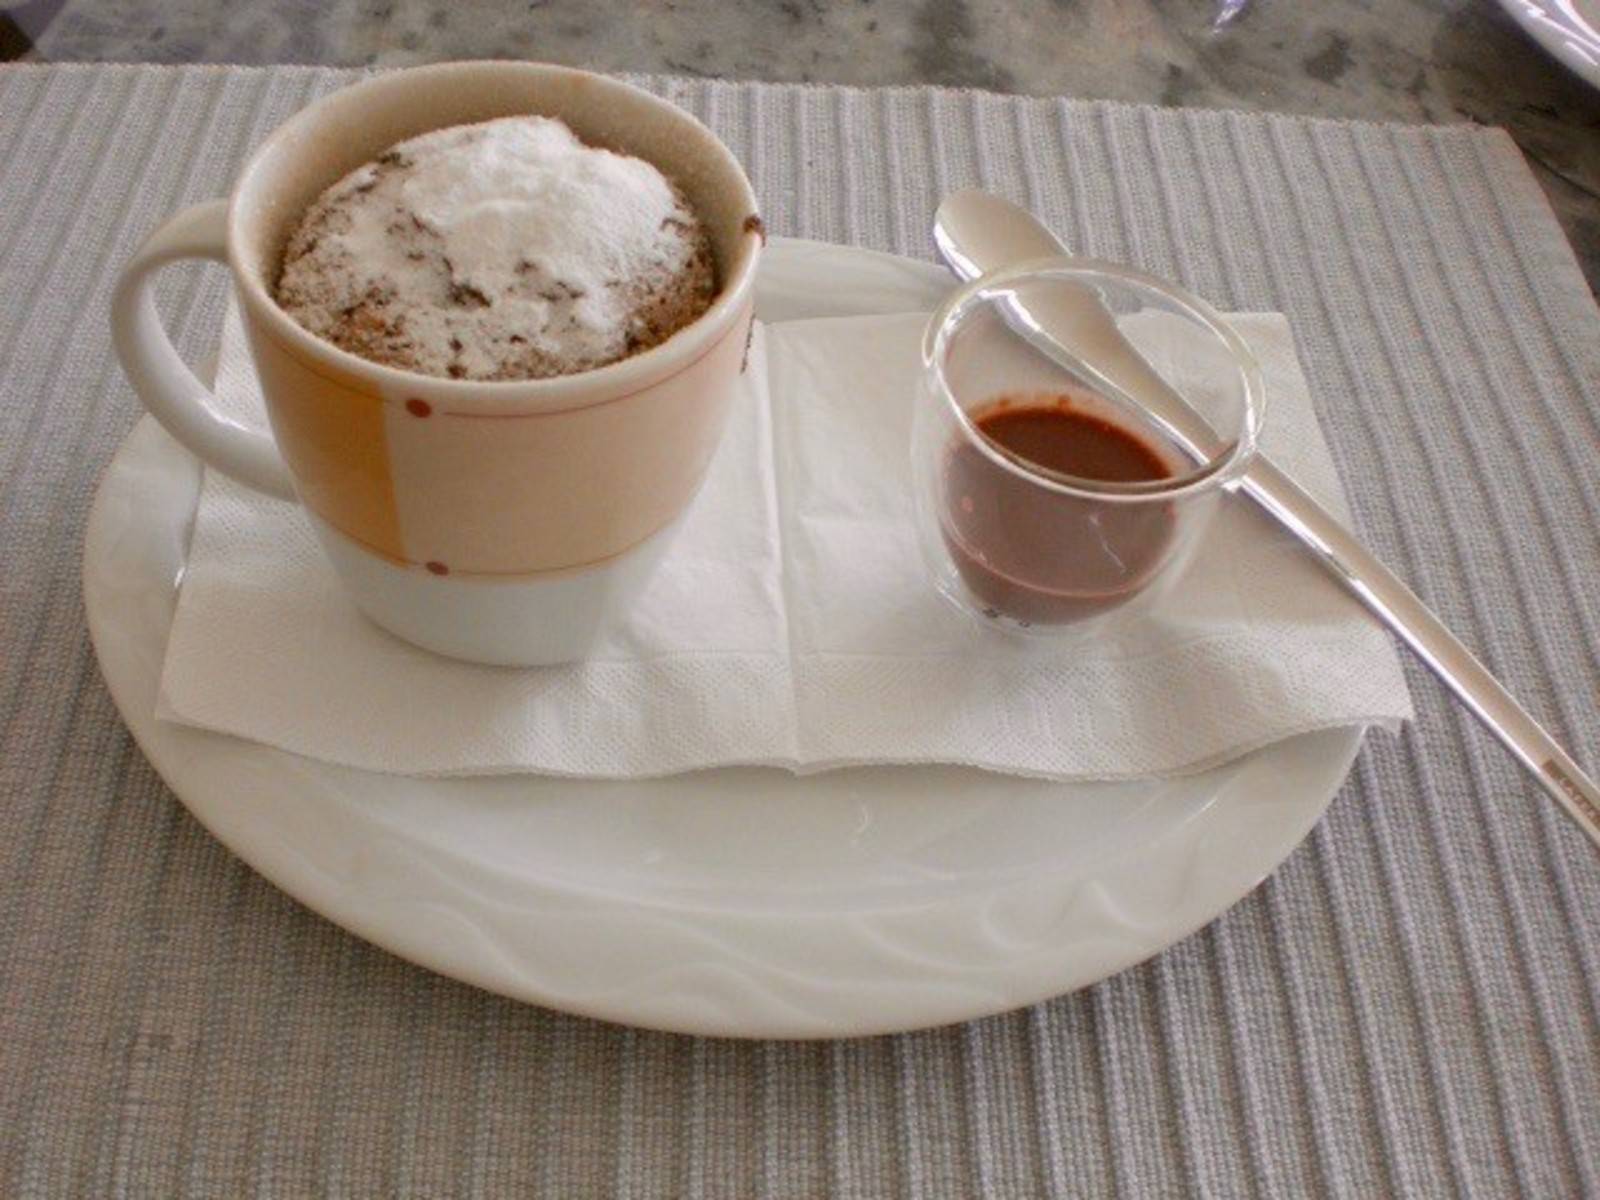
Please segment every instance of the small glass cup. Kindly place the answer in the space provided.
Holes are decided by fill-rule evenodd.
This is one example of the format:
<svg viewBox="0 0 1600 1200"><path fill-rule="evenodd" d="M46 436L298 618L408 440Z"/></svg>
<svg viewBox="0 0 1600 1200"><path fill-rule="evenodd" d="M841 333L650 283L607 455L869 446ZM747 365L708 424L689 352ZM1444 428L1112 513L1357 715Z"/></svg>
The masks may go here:
<svg viewBox="0 0 1600 1200"><path fill-rule="evenodd" d="M913 428L912 461L919 540L938 591L986 624L1038 635L1101 633L1150 607L1165 593L1194 553L1222 495L1236 487L1256 450L1264 403L1259 367L1240 337L1211 307L1182 289L1135 270L1091 259L1055 258L1030 261L980 278L957 290L931 319L923 343L923 367ZM1085 287L1093 292L1146 362L1209 423L1218 448L1208 457L1184 451L1136 401L1109 386L1092 386L1039 347L1040 315ZM1079 468L1073 473L1041 464L1066 437L1080 435L1062 461Z"/></svg>

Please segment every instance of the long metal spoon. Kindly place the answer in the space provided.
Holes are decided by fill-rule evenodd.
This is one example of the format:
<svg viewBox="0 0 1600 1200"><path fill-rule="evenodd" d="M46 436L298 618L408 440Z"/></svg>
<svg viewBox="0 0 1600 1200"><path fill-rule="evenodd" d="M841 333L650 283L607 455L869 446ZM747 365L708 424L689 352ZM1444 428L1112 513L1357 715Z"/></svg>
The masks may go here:
<svg viewBox="0 0 1600 1200"><path fill-rule="evenodd" d="M1330 572L1409 647L1480 721L1508 748L1598 847L1600 843L1600 789L1440 620L1339 521L1267 458L1257 455L1241 480L1241 489L1301 540ZM1144 410L1182 446L1204 461L1213 455L1218 439L1210 424L1172 389L1122 336L1113 319L1090 289L1056 289L1030 302L1025 293L1013 299L1007 319L1014 329L1071 373ZM934 238L941 255L958 276L967 280L1028 259L1071 254L1069 249L1027 211L992 194L969 189L948 195L935 215Z"/></svg>

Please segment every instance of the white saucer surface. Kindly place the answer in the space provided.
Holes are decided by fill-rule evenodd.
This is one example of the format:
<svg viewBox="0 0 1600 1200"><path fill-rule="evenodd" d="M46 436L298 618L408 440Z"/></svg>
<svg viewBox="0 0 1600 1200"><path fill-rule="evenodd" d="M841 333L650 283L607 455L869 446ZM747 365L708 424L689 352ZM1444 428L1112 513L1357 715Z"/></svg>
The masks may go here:
<svg viewBox="0 0 1600 1200"><path fill-rule="evenodd" d="M1088 985L1154 954L1218 915L1262 880L1310 830L1340 785L1361 742L1357 728L1300 736L1193 778L1131 785L1050 784L951 768L871 768L797 777L773 770L717 770L656 781L616 783L525 777L422 779L361 773L153 719L155 697L200 479L199 464L147 418L132 433L106 474L91 517L83 573L91 633L115 702L144 751L181 800L220 840L290 895L362 937L437 971L532 1003L621 1022L696 1034L756 1037L828 1037L890 1032L980 1017ZM925 264L850 249L775 239L764 259L756 306L762 320L930 309L949 285L942 272Z"/></svg>

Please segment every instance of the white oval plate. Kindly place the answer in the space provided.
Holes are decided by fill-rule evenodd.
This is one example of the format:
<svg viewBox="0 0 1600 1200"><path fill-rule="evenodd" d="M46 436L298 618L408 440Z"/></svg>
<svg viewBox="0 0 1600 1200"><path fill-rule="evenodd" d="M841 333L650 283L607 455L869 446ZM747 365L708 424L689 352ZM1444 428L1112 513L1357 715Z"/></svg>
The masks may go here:
<svg viewBox="0 0 1600 1200"><path fill-rule="evenodd" d="M856 768L800 778L775 770L729 769L632 784L517 777L436 780L370 774L154 719L155 697L200 482L199 464L147 417L134 430L106 472L89 522L83 578L91 634L114 700L145 753L189 810L230 849L289 894L358 935L438 972L530 1002L610 1020L702 1035L823 1038L904 1030L978 1017L1083 987L1150 956L1212 919L1261 881L1311 829L1344 778L1362 739L1358 728L1301 736L1186 780L1111 785L1051 784L952 768ZM766 257L756 303L763 319L929 309L950 284L939 269L904 259L812 243L775 240Z"/></svg>
<svg viewBox="0 0 1600 1200"><path fill-rule="evenodd" d="M1501 6L1533 37L1549 52L1593 86L1600 87L1600 0L1500 0Z"/></svg>

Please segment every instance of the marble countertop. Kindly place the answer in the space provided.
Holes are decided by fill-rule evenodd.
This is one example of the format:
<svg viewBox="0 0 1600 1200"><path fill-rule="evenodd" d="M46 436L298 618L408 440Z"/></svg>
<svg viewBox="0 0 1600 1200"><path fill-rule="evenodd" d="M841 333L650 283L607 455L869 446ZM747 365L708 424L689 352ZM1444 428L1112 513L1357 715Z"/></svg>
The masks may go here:
<svg viewBox="0 0 1600 1200"><path fill-rule="evenodd" d="M765 0L510 0L262 0L245 6L208 0L0 0L0 58L52 61L126 61L401 65L450 58L513 56L572 63L602 70L868 85L929 83L1016 92L1411 122L1473 121L1507 127L1535 169L1594 287L1600 287L1600 93L1541 51L1492 0L1320 0L1315 4L1268 3L1263 0Z"/></svg>

